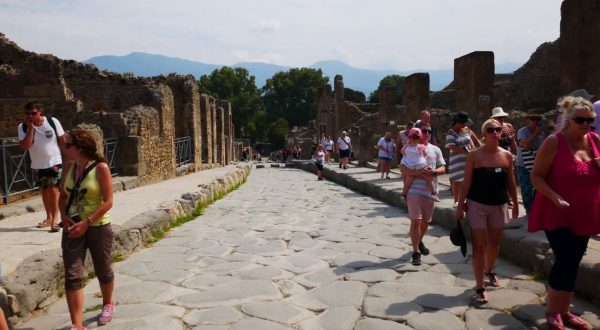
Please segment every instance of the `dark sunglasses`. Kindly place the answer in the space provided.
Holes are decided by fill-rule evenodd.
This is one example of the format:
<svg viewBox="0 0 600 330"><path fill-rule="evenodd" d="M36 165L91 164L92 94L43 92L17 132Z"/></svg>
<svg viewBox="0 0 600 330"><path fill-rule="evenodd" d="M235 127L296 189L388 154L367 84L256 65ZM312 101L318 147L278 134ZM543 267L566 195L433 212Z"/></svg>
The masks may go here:
<svg viewBox="0 0 600 330"><path fill-rule="evenodd" d="M592 124L595 120L595 118L589 117L576 117L571 119L577 124L581 125L585 122L588 124Z"/></svg>
<svg viewBox="0 0 600 330"><path fill-rule="evenodd" d="M503 130L502 129L501 127L490 127L486 128L486 133L491 134L495 133L493 132L499 133Z"/></svg>
<svg viewBox="0 0 600 330"><path fill-rule="evenodd" d="M30 112L26 112L25 115L30 116L34 116L38 114L40 112L38 111L34 111Z"/></svg>
<svg viewBox="0 0 600 330"><path fill-rule="evenodd" d="M430 134L432 131L433 130L427 129L421 129L422 134L423 133Z"/></svg>

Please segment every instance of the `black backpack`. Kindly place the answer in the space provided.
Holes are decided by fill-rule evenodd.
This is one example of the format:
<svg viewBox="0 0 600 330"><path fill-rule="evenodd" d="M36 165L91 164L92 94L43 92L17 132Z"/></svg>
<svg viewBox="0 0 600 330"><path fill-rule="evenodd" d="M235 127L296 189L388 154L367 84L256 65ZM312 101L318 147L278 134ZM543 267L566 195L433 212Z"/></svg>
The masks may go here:
<svg viewBox="0 0 600 330"><path fill-rule="evenodd" d="M53 117L46 117L55 134L54 134L57 141L57 144L61 144L59 142L56 125ZM22 122L21 124L23 132L26 134L27 134L28 128L28 126L26 122Z"/></svg>

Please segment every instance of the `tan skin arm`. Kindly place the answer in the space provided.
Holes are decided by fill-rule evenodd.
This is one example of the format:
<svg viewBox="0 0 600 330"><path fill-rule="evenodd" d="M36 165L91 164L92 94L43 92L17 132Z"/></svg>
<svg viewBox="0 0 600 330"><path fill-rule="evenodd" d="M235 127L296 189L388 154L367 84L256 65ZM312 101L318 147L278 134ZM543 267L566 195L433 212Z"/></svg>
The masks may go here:
<svg viewBox="0 0 600 330"><path fill-rule="evenodd" d="M531 182L536 191L549 199L559 208L565 208L570 205L550 187L546 182L546 178L556 156L558 148L558 138L551 134L544 142L537 153L531 175Z"/></svg>
<svg viewBox="0 0 600 330"><path fill-rule="evenodd" d="M112 179L108 165L103 161L96 166L96 177L100 185L101 192L103 197L103 203L89 216L89 220L83 219L78 223L74 224L69 227L69 238L76 238L82 236L86 232L90 225L90 222L94 222L112 208L113 202Z"/></svg>
<svg viewBox="0 0 600 330"><path fill-rule="evenodd" d="M469 129L470 135L470 137L475 147L478 148L482 146L482 144L478 137L477 136L473 131Z"/></svg>
<svg viewBox="0 0 600 330"><path fill-rule="evenodd" d="M33 120L29 120L26 122L28 130L24 139L19 141L19 145L22 150L26 151L30 149L33 143L33 139L35 130L34 127Z"/></svg>
<svg viewBox="0 0 600 330"><path fill-rule="evenodd" d="M455 213L455 218L458 220L463 218L464 213L466 210L465 200L470 188L472 180L472 176L475 165L475 153L468 153L465 163L465 167L463 179L460 190L460 194L458 200L458 204Z"/></svg>
<svg viewBox="0 0 600 330"><path fill-rule="evenodd" d="M542 131L542 129L538 126L530 137L526 139L520 139L519 142L518 142L521 147L527 150L530 149L534 142L541 133Z"/></svg>
<svg viewBox="0 0 600 330"><path fill-rule="evenodd" d="M519 214L517 191L514 172L514 165L512 155L512 153L506 152L507 162L509 166L507 172L508 180L507 185L508 183L508 190L509 196L513 204L512 213L512 218L514 219L518 218Z"/></svg>

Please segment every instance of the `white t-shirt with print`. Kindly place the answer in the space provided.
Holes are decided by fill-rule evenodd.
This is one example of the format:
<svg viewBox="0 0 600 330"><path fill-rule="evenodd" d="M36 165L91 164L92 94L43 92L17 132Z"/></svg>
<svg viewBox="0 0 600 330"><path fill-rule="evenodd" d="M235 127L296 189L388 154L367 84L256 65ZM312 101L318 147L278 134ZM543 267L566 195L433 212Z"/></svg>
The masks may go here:
<svg viewBox="0 0 600 330"><path fill-rule="evenodd" d="M347 150L351 144L351 140L349 136L345 136L345 137L340 136L337 141L338 146L339 150Z"/></svg>
<svg viewBox="0 0 600 330"><path fill-rule="evenodd" d="M44 116L42 125L38 127L34 126L35 131L31 148L28 150L31 158L31 169L44 169L49 168L55 165L62 164L61 154L56 136L54 130L48 122L48 117ZM55 124L58 136L64 135L64 131L58 119L52 118ZM22 127L23 123L18 125L18 136L20 141L25 139L26 135Z"/></svg>

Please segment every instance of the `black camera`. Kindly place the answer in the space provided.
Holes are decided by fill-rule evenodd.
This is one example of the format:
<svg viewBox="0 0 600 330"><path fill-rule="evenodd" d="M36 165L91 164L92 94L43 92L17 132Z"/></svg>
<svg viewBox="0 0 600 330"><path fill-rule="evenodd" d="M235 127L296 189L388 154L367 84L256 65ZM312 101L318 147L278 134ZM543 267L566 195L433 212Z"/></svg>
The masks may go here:
<svg viewBox="0 0 600 330"><path fill-rule="evenodd" d="M79 214L74 214L70 216L71 220L75 222L76 223L80 222L81 220L81 218Z"/></svg>

